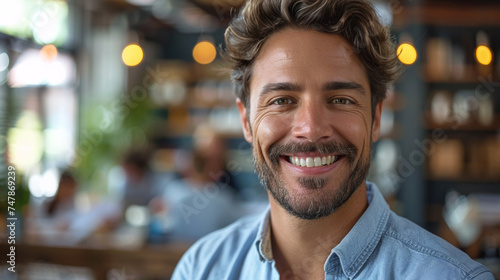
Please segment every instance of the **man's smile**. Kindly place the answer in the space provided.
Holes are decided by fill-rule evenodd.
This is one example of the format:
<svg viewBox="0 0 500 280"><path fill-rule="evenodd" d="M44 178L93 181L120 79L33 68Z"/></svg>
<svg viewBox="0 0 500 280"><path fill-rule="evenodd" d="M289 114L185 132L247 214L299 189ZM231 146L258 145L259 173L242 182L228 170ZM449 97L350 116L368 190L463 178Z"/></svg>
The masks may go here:
<svg viewBox="0 0 500 280"><path fill-rule="evenodd" d="M333 154L332 155L314 156L313 155L309 156L305 155L303 156L297 155L285 156L285 160L286 159L291 163L297 166L306 167L310 168L313 167L318 167L328 165L330 165L337 161L342 156Z"/></svg>
<svg viewBox="0 0 500 280"><path fill-rule="evenodd" d="M280 161L285 168L292 172L292 174L296 174L300 176L324 175L329 172L333 171L341 162L341 160L346 157L339 154L335 155L335 154L320 156L322 155L307 155L306 153L302 153L299 157L299 155L288 156L290 155L281 156Z"/></svg>
<svg viewBox="0 0 500 280"><path fill-rule="evenodd" d="M328 142L312 143L300 143L288 142L284 144L273 145L268 152L269 158L275 169L279 168L278 163L283 169L281 171L286 173L285 177L325 175L329 174L341 166L344 158L349 162L348 166L352 165L356 156L356 148L351 144L345 144L335 141ZM343 172L336 175L345 174ZM346 172L349 170L343 170Z"/></svg>

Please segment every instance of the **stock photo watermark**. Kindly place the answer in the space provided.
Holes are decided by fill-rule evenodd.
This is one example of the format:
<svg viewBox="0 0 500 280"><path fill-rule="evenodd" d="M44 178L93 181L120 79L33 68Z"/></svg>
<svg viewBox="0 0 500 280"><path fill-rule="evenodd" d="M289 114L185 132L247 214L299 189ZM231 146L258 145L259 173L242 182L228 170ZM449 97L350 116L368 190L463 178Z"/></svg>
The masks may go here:
<svg viewBox="0 0 500 280"><path fill-rule="evenodd" d="M165 78L169 76L169 73L161 71L159 64L155 69L147 65L146 69L147 75L145 75L142 81L142 84L135 86L126 97L124 100L118 99L111 104L110 113L112 117L102 120L97 128L82 131L83 138L75 153L75 164L78 164L81 158L89 155L95 146L99 145L104 140L105 131L116 130L123 120L130 114L131 110L135 108L142 102L148 98L149 90L162 82Z"/></svg>
<svg viewBox="0 0 500 280"><path fill-rule="evenodd" d="M224 171L217 172L219 173L210 172L209 175L213 182L209 182L204 186L202 191L198 191L193 197L189 204L183 202L178 205L178 208L186 224L191 224L191 216L195 215L199 215L202 211L208 207L210 203L214 203L212 200L220 194L223 189L227 188L229 183L230 177L228 172Z"/></svg>
<svg viewBox="0 0 500 280"><path fill-rule="evenodd" d="M16 189L16 169L12 166L8 166L7 179L7 183L8 187L7 196L7 225L8 238L7 242L10 246L7 255L8 270L15 273L16 264L16 229L17 223L15 199Z"/></svg>

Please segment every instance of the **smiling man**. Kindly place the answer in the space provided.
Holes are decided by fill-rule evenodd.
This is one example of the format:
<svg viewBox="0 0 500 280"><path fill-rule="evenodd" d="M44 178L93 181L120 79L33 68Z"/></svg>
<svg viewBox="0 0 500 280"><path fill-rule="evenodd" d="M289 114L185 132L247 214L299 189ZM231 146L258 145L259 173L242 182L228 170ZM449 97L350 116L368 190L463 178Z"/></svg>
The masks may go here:
<svg viewBox="0 0 500 280"><path fill-rule="evenodd" d="M262 215L243 219L198 241L183 257L175 270L173 279L444 279L494 279L489 271L446 242L393 213L374 184L365 181L369 169L372 143L378 139L382 103L388 87L398 73L395 51L387 29L380 24L371 5L363 0L250 0L232 22L226 32L227 57L233 68L232 76L245 139L252 144L256 172L269 195L270 209Z"/></svg>

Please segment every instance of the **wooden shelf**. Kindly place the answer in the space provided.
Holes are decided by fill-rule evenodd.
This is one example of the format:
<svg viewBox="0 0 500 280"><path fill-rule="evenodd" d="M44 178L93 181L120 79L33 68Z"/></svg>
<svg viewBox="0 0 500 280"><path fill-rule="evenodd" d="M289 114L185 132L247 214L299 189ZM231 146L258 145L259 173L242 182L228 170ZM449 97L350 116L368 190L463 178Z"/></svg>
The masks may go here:
<svg viewBox="0 0 500 280"><path fill-rule="evenodd" d="M400 29L410 24L418 24L440 26L495 26L500 25L500 5L496 4L484 5L479 6L471 4L469 5L436 5L431 4L419 6L400 6L395 9L394 22L394 29Z"/></svg>
<svg viewBox="0 0 500 280"><path fill-rule="evenodd" d="M497 113L494 117L492 123L487 126L482 125L476 121L471 121L467 123L459 125L455 124L457 123L450 122L442 124L436 123L427 113L426 115L424 125L425 129L430 130L437 129L441 129L450 131L465 132L489 132L496 133L500 131L500 114Z"/></svg>
<svg viewBox="0 0 500 280"><path fill-rule="evenodd" d="M498 183L498 191L500 191L500 176L492 177L494 176L478 176L466 175L462 175L458 177L441 177L427 176L426 179L427 181L431 181L435 183L445 182L449 183L453 183L453 182L457 183L476 184L493 184Z"/></svg>
<svg viewBox="0 0 500 280"><path fill-rule="evenodd" d="M500 77L499 73L495 73L493 65L483 66L470 64L462 66L463 70L460 70L464 73L460 76L453 76L453 74L457 72L450 65L448 71L442 73L438 73L433 75L429 73L428 65L423 64L421 68L421 76L424 81L428 83L458 84L480 84L486 82L500 82Z"/></svg>

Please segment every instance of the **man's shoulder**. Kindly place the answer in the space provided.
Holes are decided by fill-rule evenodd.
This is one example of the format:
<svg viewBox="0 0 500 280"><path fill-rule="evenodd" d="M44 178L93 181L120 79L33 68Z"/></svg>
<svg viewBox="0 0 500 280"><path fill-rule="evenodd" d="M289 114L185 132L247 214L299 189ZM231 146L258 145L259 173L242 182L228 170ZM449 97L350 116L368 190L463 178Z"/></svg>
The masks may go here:
<svg viewBox="0 0 500 280"><path fill-rule="evenodd" d="M396 255L395 258L399 254L403 257L414 261L409 266L420 266L415 268L417 271L425 267L429 274L436 272L440 274L447 273L460 275L465 279L472 279L483 274L488 274L488 269L472 259L466 254L443 239L429 232L421 227L410 221L393 213L391 213L387 229L384 233L382 242L389 246ZM487 276L483 279L494 279Z"/></svg>
<svg viewBox="0 0 500 280"><path fill-rule="evenodd" d="M227 267L223 269L217 266L235 262L247 255L257 237L259 226L263 218L262 214L243 217L224 228L213 232L203 237L193 244L183 256L176 267L172 279L205 279L208 277L205 273L211 272L211 277L215 277L214 274L227 270Z"/></svg>
<svg viewBox="0 0 500 280"><path fill-rule="evenodd" d="M190 250L196 251L211 250L226 246L232 246L230 247L241 245L248 242L252 242L255 238L262 218L261 214L242 217L226 227L213 232L201 238L191 246Z"/></svg>

